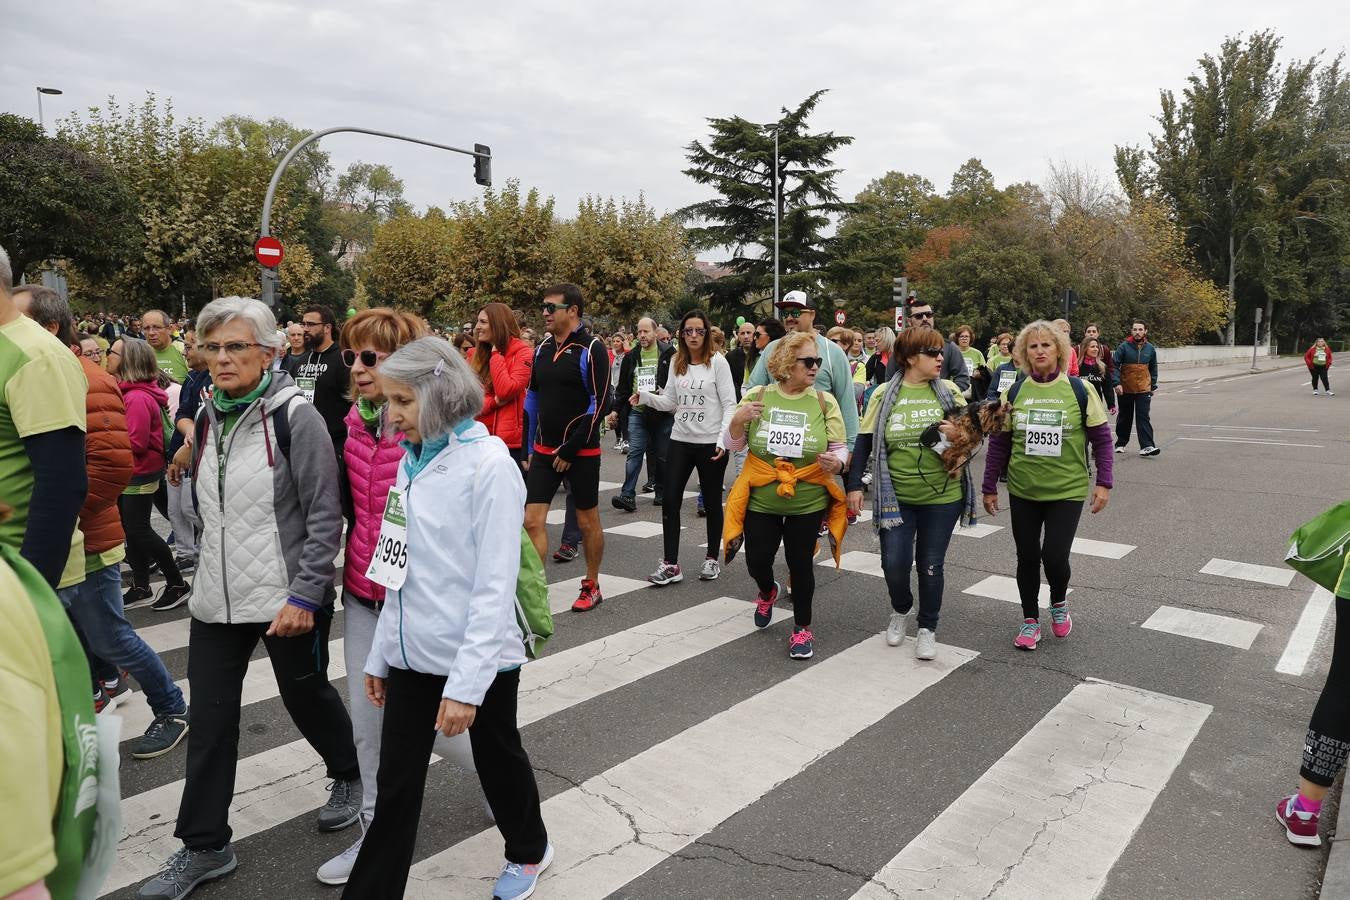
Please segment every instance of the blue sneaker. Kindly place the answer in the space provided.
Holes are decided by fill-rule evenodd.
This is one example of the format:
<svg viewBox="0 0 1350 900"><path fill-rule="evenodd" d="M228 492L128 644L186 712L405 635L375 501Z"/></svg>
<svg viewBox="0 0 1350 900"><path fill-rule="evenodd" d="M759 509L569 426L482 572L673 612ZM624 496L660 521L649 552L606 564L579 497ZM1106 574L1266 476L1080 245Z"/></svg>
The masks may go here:
<svg viewBox="0 0 1350 900"><path fill-rule="evenodd" d="M506 862L494 886L493 900L524 900L532 895L541 874L551 864L553 857L553 848L550 842L546 847L545 853L541 861L535 864L521 864Z"/></svg>

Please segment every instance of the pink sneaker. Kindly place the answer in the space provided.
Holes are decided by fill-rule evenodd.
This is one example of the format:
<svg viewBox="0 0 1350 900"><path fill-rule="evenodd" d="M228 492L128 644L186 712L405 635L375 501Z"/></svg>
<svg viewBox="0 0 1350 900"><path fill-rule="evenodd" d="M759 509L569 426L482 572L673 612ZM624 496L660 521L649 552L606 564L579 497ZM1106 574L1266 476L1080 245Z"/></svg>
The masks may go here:
<svg viewBox="0 0 1350 900"><path fill-rule="evenodd" d="M779 586L776 581L771 592L766 595L761 591L757 596L754 618L754 624L759 628L765 628L771 623L773 609L779 594Z"/></svg>
<svg viewBox="0 0 1350 900"><path fill-rule="evenodd" d="M1052 634L1059 639L1065 638L1072 632L1072 620L1065 604L1055 605L1050 606L1050 615L1052 622Z"/></svg>
<svg viewBox="0 0 1350 900"><path fill-rule="evenodd" d="M1041 638L1041 628L1036 619L1026 619L1020 628L1019 633L1014 641L1014 646L1019 649L1035 651Z"/></svg>
<svg viewBox="0 0 1350 900"><path fill-rule="evenodd" d="M1277 818L1286 831L1286 837L1291 844L1312 847L1320 846L1321 842L1318 832L1319 814L1295 809L1295 802L1298 795L1294 794L1280 800L1277 804Z"/></svg>

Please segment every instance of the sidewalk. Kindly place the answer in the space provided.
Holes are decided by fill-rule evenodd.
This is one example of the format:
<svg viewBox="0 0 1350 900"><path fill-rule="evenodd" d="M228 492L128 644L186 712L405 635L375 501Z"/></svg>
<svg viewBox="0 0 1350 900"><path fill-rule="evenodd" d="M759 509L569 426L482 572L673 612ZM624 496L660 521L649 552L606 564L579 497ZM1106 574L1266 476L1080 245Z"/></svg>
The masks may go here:
<svg viewBox="0 0 1350 900"><path fill-rule="evenodd" d="M1257 359L1257 367L1254 371L1249 363L1243 363L1219 366L1205 366L1183 367L1163 364L1159 366L1158 381L1160 385L1193 384L1220 379L1285 370L1304 366L1302 357L1288 356Z"/></svg>
<svg viewBox="0 0 1350 900"><path fill-rule="evenodd" d="M1342 782L1342 791L1338 800L1339 814L1335 828L1326 835L1331 844L1320 892L1320 900L1342 900L1350 896L1350 804L1345 803Z"/></svg>

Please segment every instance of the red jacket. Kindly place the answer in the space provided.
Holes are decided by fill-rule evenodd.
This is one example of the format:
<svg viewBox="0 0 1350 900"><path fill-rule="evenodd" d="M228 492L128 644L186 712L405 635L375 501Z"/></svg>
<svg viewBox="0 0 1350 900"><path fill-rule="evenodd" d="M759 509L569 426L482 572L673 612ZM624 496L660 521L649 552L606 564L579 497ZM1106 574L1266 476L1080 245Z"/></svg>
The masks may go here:
<svg viewBox="0 0 1350 900"><path fill-rule="evenodd" d="M119 384L126 407L127 432L130 438L134 461L133 483L142 484L157 479L166 467L166 458L163 440L163 424L161 410L167 408L167 394L153 382L123 382Z"/></svg>
<svg viewBox="0 0 1350 900"><path fill-rule="evenodd" d="M118 499L132 478L133 458L122 394L114 377L88 359L79 356L88 384L86 399L86 460L88 475L88 492L79 516L79 527L83 534L86 553L95 554L110 550L125 542L125 537L118 508Z"/></svg>
<svg viewBox="0 0 1350 900"><path fill-rule="evenodd" d="M1309 348L1305 355L1305 365L1311 369L1314 365L1314 359L1315 345ZM1326 367L1330 368L1332 364L1332 352L1329 344L1324 348L1326 356Z"/></svg>
<svg viewBox="0 0 1350 900"><path fill-rule="evenodd" d="M486 426L490 434L497 435L509 448L518 449L523 445L524 398L530 380L533 357L529 346L522 339L511 337L504 353L493 350L489 359L490 384L486 386L483 407L476 418Z"/></svg>

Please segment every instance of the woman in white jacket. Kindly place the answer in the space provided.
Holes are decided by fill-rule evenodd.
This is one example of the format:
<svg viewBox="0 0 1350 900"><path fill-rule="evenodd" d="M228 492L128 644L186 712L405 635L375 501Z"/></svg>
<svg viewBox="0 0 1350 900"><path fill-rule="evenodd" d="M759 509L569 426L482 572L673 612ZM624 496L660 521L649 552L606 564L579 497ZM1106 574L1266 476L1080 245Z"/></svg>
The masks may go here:
<svg viewBox="0 0 1350 900"><path fill-rule="evenodd" d="M468 731L481 784L505 841L505 864L492 895L506 900L528 896L553 853L542 819L538 788L515 721L520 667L526 660L515 604L525 487L505 445L474 420L482 405L482 387L462 357L444 340L426 336L390 355L378 369L391 426L404 433L406 454L388 500L378 543L367 577L386 588L386 599L365 669L367 698L384 712L375 812L343 897L402 897L412 860L431 750L436 732L452 736Z"/></svg>
<svg viewBox="0 0 1350 900"><path fill-rule="evenodd" d="M685 314L677 332L678 345L667 384L660 394L641 389L629 402L675 414L667 455L664 495L666 500L662 510L664 557L648 580L657 586L681 581L683 577L678 563L681 497L692 473L696 468L707 512L707 550L699 578L712 581L721 575L717 555L723 528L722 486L728 455L719 438L733 416L737 399L730 367L723 355L712 351L712 330L705 312L695 310Z"/></svg>

